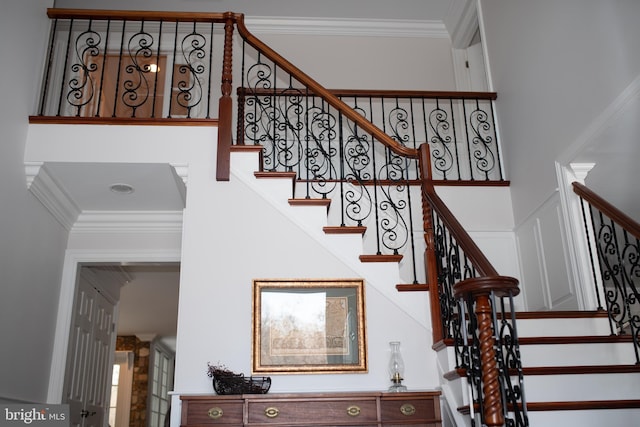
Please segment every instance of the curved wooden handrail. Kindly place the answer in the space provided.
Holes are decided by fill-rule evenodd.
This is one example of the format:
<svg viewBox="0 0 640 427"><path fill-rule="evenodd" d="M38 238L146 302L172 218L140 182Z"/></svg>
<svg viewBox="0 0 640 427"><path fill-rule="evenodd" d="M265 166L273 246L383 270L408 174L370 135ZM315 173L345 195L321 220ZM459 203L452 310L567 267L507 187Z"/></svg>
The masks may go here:
<svg viewBox="0 0 640 427"><path fill-rule="evenodd" d="M272 61L285 71L293 76L300 82L316 95L323 98L328 104L337 109L341 113L390 149L396 154L414 159L418 157L418 150L404 146L393 139L384 132L346 104L330 91L323 87L313 79L292 64L249 32L244 23L244 14L235 14L235 18L239 33L246 42Z"/></svg>
<svg viewBox="0 0 640 427"><path fill-rule="evenodd" d="M579 182L573 182L572 184L574 192L619 225L636 238L640 239L640 224L631 218L613 205Z"/></svg>
<svg viewBox="0 0 640 427"><path fill-rule="evenodd" d="M519 281L513 277L505 276L494 276L490 277L480 277L467 279L457 283L454 287L454 295L459 299L468 296L476 296L493 292L499 297L510 296L508 295L515 296L519 294L520 290L518 286Z"/></svg>

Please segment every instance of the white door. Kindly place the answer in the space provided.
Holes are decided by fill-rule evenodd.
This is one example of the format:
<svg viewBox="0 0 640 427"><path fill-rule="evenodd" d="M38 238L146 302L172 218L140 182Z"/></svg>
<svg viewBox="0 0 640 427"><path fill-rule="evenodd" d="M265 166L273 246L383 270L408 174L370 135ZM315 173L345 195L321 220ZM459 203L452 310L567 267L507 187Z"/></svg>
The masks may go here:
<svg viewBox="0 0 640 427"><path fill-rule="evenodd" d="M467 48L467 66L469 70L469 76L471 85L470 90L484 92L488 90L487 78L482 43L478 42L478 43L473 44Z"/></svg>
<svg viewBox="0 0 640 427"><path fill-rule="evenodd" d="M87 281L80 278L74 304L74 312L67 356L65 382L63 398L70 406L71 427L104 427L105 414L108 410L108 395L114 340L114 316L115 306Z"/></svg>

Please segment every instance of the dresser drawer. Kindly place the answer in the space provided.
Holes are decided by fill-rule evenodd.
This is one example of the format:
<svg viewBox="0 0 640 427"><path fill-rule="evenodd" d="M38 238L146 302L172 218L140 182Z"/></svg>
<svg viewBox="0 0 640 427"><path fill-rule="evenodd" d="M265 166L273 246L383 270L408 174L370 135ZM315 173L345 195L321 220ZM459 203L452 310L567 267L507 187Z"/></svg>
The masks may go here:
<svg viewBox="0 0 640 427"><path fill-rule="evenodd" d="M215 425L227 425L229 424L243 426L243 400L200 400L198 401L192 401L188 402L186 408L184 408L185 403L183 401L183 425L198 425L202 424Z"/></svg>
<svg viewBox="0 0 640 427"><path fill-rule="evenodd" d="M402 423L413 423L418 421L427 422L439 422L440 418L439 401L434 403L434 398L429 397L425 398L416 398L408 397L404 398L398 395L398 398L394 397L390 397L381 399L381 421L387 425L402 425Z"/></svg>
<svg viewBox="0 0 640 427"><path fill-rule="evenodd" d="M342 425L376 425L377 417L377 403L375 398L368 399L318 399L310 400L298 399L270 401L268 400L248 401L248 425L257 424L277 424L310 426L311 425L330 425L334 423Z"/></svg>

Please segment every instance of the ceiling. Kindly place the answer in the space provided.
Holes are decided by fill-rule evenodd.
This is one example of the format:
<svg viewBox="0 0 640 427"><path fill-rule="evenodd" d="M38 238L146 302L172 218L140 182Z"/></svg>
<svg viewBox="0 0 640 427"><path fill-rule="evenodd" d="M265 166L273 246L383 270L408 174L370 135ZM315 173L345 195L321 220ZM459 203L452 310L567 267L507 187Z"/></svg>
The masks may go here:
<svg viewBox="0 0 640 427"><path fill-rule="evenodd" d="M171 165L164 164L110 163L46 163L46 172L66 196L67 201L78 213L98 212L102 213L160 211L181 212L185 207L186 186ZM144 341L159 338L170 348L175 349L175 339L177 327L178 296L180 269L179 263L141 263L131 264L87 266L101 284L107 288L121 285L117 326L117 335L136 335ZM131 192L115 192L110 189L114 184L120 187L130 186Z"/></svg>
<svg viewBox="0 0 640 427"><path fill-rule="evenodd" d="M88 211L181 211L184 207L186 190L184 183L169 164L113 163L46 163L46 170L54 179L59 187L63 188L73 205L75 204L79 212ZM131 186L133 192L117 192L110 189L114 185L120 186L124 185Z"/></svg>

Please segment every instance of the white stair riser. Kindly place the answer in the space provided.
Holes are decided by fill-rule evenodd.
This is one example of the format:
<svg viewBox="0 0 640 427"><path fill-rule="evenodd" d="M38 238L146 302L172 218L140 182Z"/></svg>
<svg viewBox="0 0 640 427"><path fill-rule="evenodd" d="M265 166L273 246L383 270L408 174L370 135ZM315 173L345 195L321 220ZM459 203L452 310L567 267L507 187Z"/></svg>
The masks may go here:
<svg viewBox="0 0 640 427"><path fill-rule="evenodd" d="M608 409L573 411L528 411L529 423L531 427L542 426L557 427L555 426L570 427L632 427L640 424L640 409Z"/></svg>
<svg viewBox="0 0 640 427"><path fill-rule="evenodd" d="M631 343L585 343L583 344L550 344L528 345L520 345L521 358L523 367L560 366L601 365L630 364L635 364L635 358L633 348Z"/></svg>
<svg viewBox="0 0 640 427"><path fill-rule="evenodd" d="M519 338L526 337L557 336L588 336L601 335L605 336L610 334L609 322L607 318L567 318L565 319L521 319L517 320L517 330Z"/></svg>
<svg viewBox="0 0 640 427"><path fill-rule="evenodd" d="M582 374L560 375L527 375L524 379L525 392L527 401L569 401L592 400L611 400L640 399L640 374L636 373L630 374L614 373L616 374Z"/></svg>
<svg viewBox="0 0 640 427"><path fill-rule="evenodd" d="M613 400L640 399L640 374L574 374L572 375L528 375L524 377L524 386L526 401L531 402L564 401L599 400ZM466 392L467 380L462 378L447 382L449 390L455 391L456 396ZM461 399L464 405L468 404L468 399L463 395ZM517 378L512 378L513 384L517 385Z"/></svg>

